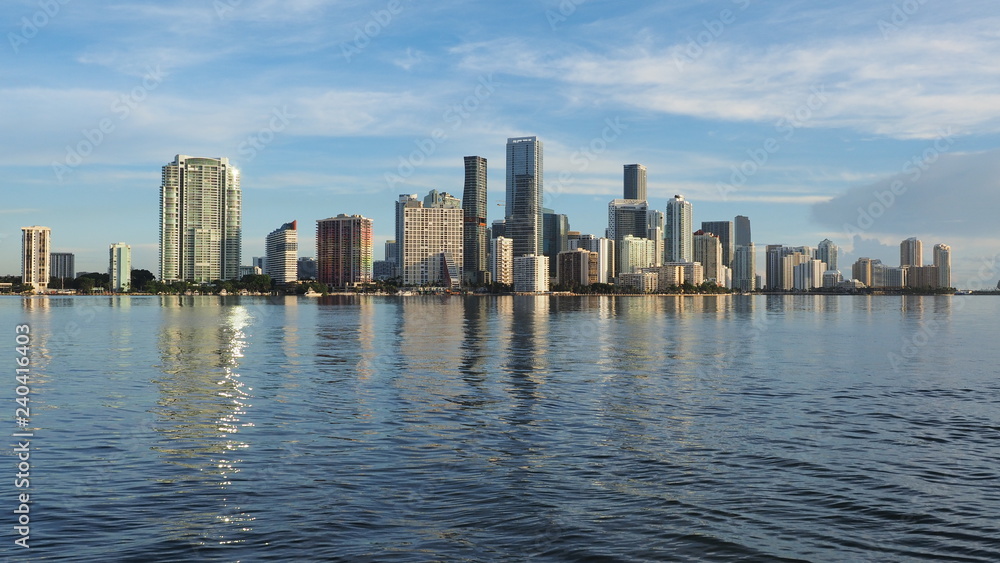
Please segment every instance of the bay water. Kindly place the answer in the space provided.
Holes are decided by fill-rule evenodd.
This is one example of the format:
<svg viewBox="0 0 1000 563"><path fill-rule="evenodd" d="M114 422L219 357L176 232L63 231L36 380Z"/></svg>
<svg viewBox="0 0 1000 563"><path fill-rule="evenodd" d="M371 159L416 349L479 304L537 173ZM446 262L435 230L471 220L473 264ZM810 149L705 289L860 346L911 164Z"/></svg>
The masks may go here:
<svg viewBox="0 0 1000 563"><path fill-rule="evenodd" d="M986 296L802 296L196 297L173 296L0 298L0 333L7 342L7 429L15 433L15 326L30 326L30 489L15 489L18 438L9 438L4 491L7 559L38 561L674 561L1000 561L1000 373L996 340L1000 301ZM30 549L14 545L19 492L30 492Z"/></svg>

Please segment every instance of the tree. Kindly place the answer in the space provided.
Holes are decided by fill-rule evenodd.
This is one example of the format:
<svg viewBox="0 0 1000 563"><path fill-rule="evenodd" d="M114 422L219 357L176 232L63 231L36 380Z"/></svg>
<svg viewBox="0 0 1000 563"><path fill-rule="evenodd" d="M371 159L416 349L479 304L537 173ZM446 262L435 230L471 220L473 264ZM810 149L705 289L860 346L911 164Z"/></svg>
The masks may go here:
<svg viewBox="0 0 1000 563"><path fill-rule="evenodd" d="M149 271L145 269L132 269L130 276L130 289L133 291L137 291L145 288L148 283L155 280L155 276Z"/></svg>

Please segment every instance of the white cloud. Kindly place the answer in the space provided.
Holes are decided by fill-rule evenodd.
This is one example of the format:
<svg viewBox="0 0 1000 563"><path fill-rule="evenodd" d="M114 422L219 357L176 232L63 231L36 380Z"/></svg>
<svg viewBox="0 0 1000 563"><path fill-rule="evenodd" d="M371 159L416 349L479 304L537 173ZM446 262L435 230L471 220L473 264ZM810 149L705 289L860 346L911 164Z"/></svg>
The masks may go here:
<svg viewBox="0 0 1000 563"><path fill-rule="evenodd" d="M554 81L570 88L566 98L573 99L578 88L588 92L584 99L601 98L620 102L637 109L716 120L771 121L796 116L805 127L849 127L862 132L903 139L933 137L941 127L950 126L959 134L1000 132L1000 46L994 17L973 24L905 27L889 42L878 35L819 38L807 44L761 46L727 41L726 34L693 57L684 42L659 48L641 47L601 51L518 40L498 40L465 44L452 50L466 68L488 69L527 78Z"/></svg>

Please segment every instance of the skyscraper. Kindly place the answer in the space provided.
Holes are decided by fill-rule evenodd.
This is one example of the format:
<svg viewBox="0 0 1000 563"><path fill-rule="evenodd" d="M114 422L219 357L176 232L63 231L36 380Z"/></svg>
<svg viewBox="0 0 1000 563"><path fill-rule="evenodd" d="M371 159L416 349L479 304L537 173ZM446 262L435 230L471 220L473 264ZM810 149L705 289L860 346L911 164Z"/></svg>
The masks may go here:
<svg viewBox="0 0 1000 563"><path fill-rule="evenodd" d="M614 241L604 237L598 237L589 234L582 235L577 239L570 241L570 249L582 248L598 254L598 264L597 283L609 283L614 280L613 265L615 252L614 249Z"/></svg>
<svg viewBox="0 0 1000 563"><path fill-rule="evenodd" d="M624 176L623 199L642 200L647 200L647 171L646 167L640 164L626 164L624 167Z"/></svg>
<svg viewBox="0 0 1000 563"><path fill-rule="evenodd" d="M557 258L559 253L568 249L568 239L569 223L567 215L555 213L552 209L543 209L543 255L549 257L550 277L555 277L558 264Z"/></svg>
<svg viewBox="0 0 1000 563"><path fill-rule="evenodd" d="M513 285L513 240L500 236L492 239L491 238L490 269L492 280L495 283Z"/></svg>
<svg viewBox="0 0 1000 563"><path fill-rule="evenodd" d="M297 233L297 221L293 220L292 222L286 223L279 228L267 235L265 243L266 257L266 272L276 284L288 284L298 280L297 247L298 240Z"/></svg>
<svg viewBox="0 0 1000 563"><path fill-rule="evenodd" d="M739 290L748 292L756 290L756 281L755 246L751 243L747 245L738 245L734 251L733 272L733 288Z"/></svg>
<svg viewBox="0 0 1000 563"><path fill-rule="evenodd" d="M866 257L860 257L852 266L852 279L862 283L866 287L873 287L873 266L876 261L874 261L870 258Z"/></svg>
<svg viewBox="0 0 1000 563"><path fill-rule="evenodd" d="M940 242L933 247L933 265L938 268L939 280L939 287L944 288L948 288L952 287L951 270L951 247Z"/></svg>
<svg viewBox="0 0 1000 563"><path fill-rule="evenodd" d="M655 242L657 248L656 252L657 256L656 266L662 265L665 259L665 248L664 244L665 228L665 216L663 212L655 209L649 209L647 212L646 225L646 238Z"/></svg>
<svg viewBox="0 0 1000 563"><path fill-rule="evenodd" d="M50 275L50 263L51 231L50 227L36 226L22 227L22 251L21 255L22 261L22 283L31 285L36 291L43 292L47 291Z"/></svg>
<svg viewBox="0 0 1000 563"><path fill-rule="evenodd" d="M514 288L515 292L532 293L539 293L548 292L550 280L548 262L548 257L532 255L514 257Z"/></svg>
<svg viewBox="0 0 1000 563"><path fill-rule="evenodd" d="M901 242L900 247L900 267L915 266L922 266L922 241L914 237L911 237Z"/></svg>
<svg viewBox="0 0 1000 563"><path fill-rule="evenodd" d="M751 227L749 218L745 216L739 215L735 217L734 227L735 233L735 239L734 246L747 246L752 244Z"/></svg>
<svg viewBox="0 0 1000 563"><path fill-rule="evenodd" d="M338 216L317 221L316 243L317 247L317 281L336 287L346 287L371 282L373 277L373 221L360 215L339 214Z"/></svg>
<svg viewBox="0 0 1000 563"><path fill-rule="evenodd" d="M417 194L400 194L395 204L396 219L395 226L395 241L397 277L402 275L401 265L403 261L403 245L404 211L407 205L413 205L413 202L420 203Z"/></svg>
<svg viewBox="0 0 1000 563"><path fill-rule="evenodd" d="M75 257L73 253L66 253L52 252L50 255L50 277L55 278L59 278L61 282L75 279ZM62 286L60 289L64 289Z"/></svg>
<svg viewBox="0 0 1000 563"><path fill-rule="evenodd" d="M712 233L718 237L721 245L722 257L722 266L731 267L734 254L734 223L731 221L708 221L701 223L701 229L705 232ZM706 272L706 278L710 276Z"/></svg>
<svg viewBox="0 0 1000 563"><path fill-rule="evenodd" d="M455 209L463 207L460 200L447 192L439 192L433 189L424 198L424 207L429 208L446 208Z"/></svg>
<svg viewBox="0 0 1000 563"><path fill-rule="evenodd" d="M460 207L426 207L415 197L404 202L402 196L397 208L402 214L402 228L396 227L400 237L396 243L402 250L401 254L402 260L397 265L404 284L412 286L437 283L454 288L461 284L461 267L464 254L463 235L464 210Z"/></svg>
<svg viewBox="0 0 1000 563"><path fill-rule="evenodd" d="M824 239L817 247L815 258L826 263L826 269L829 270L835 271L839 269L838 261L839 247L829 239Z"/></svg>
<svg viewBox="0 0 1000 563"><path fill-rule="evenodd" d="M608 203L608 222L607 237L615 242L615 250L613 262L613 271L612 276L616 276L623 271L621 259L623 254L623 245L626 236L645 239L649 233L647 229L648 213L648 205L645 200L633 199L615 199Z"/></svg>
<svg viewBox="0 0 1000 563"><path fill-rule="evenodd" d="M711 231L706 233L703 229L693 233L693 261L701 264L703 269L704 278L716 281L718 285L722 286L726 284L723 274L722 245L719 236Z"/></svg>
<svg viewBox="0 0 1000 563"><path fill-rule="evenodd" d="M228 158L205 158L177 155L172 163L163 166L160 199L159 275L162 281L184 280L194 282L209 282L219 279L235 279L239 273L241 245L241 192L239 171L230 164Z"/></svg>
<svg viewBox="0 0 1000 563"><path fill-rule="evenodd" d="M665 228L667 262L693 262L693 254L692 204L684 199L683 195L676 195L668 203L665 216L666 230Z"/></svg>
<svg viewBox="0 0 1000 563"><path fill-rule="evenodd" d="M508 138L506 148L506 171L505 236L513 240L515 257L531 254L542 255L543 224L542 219L543 187L543 143L533 136L531 137Z"/></svg>
<svg viewBox="0 0 1000 563"><path fill-rule="evenodd" d="M123 242L111 244L109 250L109 279L111 292L128 292L131 288L131 250L130 246Z"/></svg>
<svg viewBox="0 0 1000 563"><path fill-rule="evenodd" d="M487 160L479 156L464 156L465 179L462 203L464 214L463 241L464 247L463 278L466 282L483 283L487 282L487 260L488 256L487 223Z"/></svg>

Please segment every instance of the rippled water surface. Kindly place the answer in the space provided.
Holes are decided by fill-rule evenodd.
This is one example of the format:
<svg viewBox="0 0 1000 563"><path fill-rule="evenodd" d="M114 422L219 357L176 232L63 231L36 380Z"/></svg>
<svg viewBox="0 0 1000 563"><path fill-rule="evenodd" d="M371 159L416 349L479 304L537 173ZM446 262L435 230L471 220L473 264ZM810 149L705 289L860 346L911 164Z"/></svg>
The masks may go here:
<svg viewBox="0 0 1000 563"><path fill-rule="evenodd" d="M32 327L31 550L13 547L15 457L8 448L6 555L12 560L427 561L899 560L1000 561L1000 382L996 336L1000 300L988 297L759 296L755 297L390 297L264 298L177 297L1 299L0 307L11 366L15 324ZM15 382L4 391L12 420Z"/></svg>

